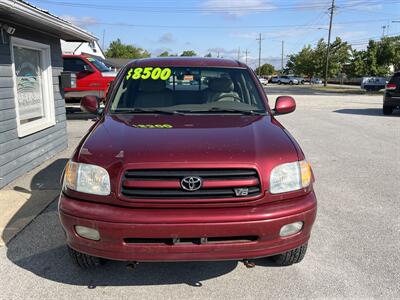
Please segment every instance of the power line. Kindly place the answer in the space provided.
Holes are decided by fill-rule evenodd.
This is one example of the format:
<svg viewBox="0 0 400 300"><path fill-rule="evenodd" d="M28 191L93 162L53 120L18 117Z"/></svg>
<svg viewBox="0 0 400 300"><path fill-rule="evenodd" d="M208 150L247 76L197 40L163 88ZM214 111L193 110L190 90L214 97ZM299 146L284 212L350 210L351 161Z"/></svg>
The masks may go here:
<svg viewBox="0 0 400 300"><path fill-rule="evenodd" d="M216 7L211 7L201 4L196 7L172 6L160 6L159 3L165 3L163 2L152 2L157 6L128 6L124 4L120 6L112 5L105 5L89 3L84 3L63 1L43 0L36 0L36 2L47 3L53 5L97 9L119 11L133 11L137 13L195 13L199 12L210 13L226 13L227 11L233 13L241 13L244 11L251 13L252 12L266 12L279 10L283 10L316 9L325 7L325 3L299 4L287 4L276 6L269 6L251 5L245 6L241 5L236 7L231 5L228 10L226 6ZM360 3L356 1L352 3L343 2L339 7L343 8L359 7ZM363 1L362 5L367 5L382 4L382 1L373 0L371 1ZM393 4L400 3L400 0L385 0L385 4Z"/></svg>
<svg viewBox="0 0 400 300"><path fill-rule="evenodd" d="M283 26L294 27L301 27L311 29L318 29L327 24L308 24L310 23L302 24L291 24L269 25L245 25L241 26L237 25L226 26L222 25L223 26L209 25L211 26L203 25L174 25L152 24L136 24L117 22L101 22L97 21L87 25L90 26L95 26L99 25L112 26L128 27L147 28L163 28L186 29L231 29L242 28L250 29L265 28L282 28ZM360 21L356 21L338 22L334 24L336 25L359 24L363 24L376 22L377 23L381 22L388 21L388 17L384 19L372 19Z"/></svg>

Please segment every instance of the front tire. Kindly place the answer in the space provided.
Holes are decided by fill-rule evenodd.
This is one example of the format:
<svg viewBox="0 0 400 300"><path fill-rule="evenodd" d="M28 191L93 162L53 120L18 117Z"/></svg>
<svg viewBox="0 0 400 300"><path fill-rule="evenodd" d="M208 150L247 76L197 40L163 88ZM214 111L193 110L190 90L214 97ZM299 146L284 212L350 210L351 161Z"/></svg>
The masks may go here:
<svg viewBox="0 0 400 300"><path fill-rule="evenodd" d="M307 250L307 243L306 243L301 246L292 250L286 252L272 257L272 258L277 266L288 266L297 263L301 262L305 255Z"/></svg>
<svg viewBox="0 0 400 300"><path fill-rule="evenodd" d="M393 111L393 107L387 106L383 106L383 114L386 115L391 115Z"/></svg>
<svg viewBox="0 0 400 300"><path fill-rule="evenodd" d="M281 81L276 82L279 84L277 85L281 85Z"/></svg>
<svg viewBox="0 0 400 300"><path fill-rule="evenodd" d="M77 266L83 269L88 269L97 267L104 264L106 261L105 259L88 255L77 251L73 249L68 246L68 251L72 259Z"/></svg>

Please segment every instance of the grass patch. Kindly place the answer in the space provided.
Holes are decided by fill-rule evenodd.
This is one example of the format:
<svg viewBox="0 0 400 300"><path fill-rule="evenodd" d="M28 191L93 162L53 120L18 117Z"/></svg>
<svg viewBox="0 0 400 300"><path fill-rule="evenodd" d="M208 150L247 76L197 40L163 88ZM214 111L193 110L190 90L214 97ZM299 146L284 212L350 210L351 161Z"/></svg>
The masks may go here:
<svg viewBox="0 0 400 300"><path fill-rule="evenodd" d="M360 95L382 95L384 94L384 90L378 91L372 91L368 92L365 90L356 88L339 86L330 86L328 85L327 87L323 86L310 86L310 90L311 89L315 91L319 91L329 93L349 94Z"/></svg>

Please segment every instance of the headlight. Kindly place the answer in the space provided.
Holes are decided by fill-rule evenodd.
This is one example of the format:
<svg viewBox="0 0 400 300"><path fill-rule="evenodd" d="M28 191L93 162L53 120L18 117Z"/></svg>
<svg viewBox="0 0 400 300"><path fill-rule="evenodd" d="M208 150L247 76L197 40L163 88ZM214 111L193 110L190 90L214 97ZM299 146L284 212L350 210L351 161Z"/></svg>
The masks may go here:
<svg viewBox="0 0 400 300"><path fill-rule="evenodd" d="M66 166L65 174L64 179L64 186L72 190L91 194L102 195L110 195L110 181L108 172L103 168L99 166L87 164L73 162L69 161Z"/></svg>
<svg viewBox="0 0 400 300"><path fill-rule="evenodd" d="M311 169L309 163L304 160L302 161L298 161L296 162L283 164L276 167L271 171L270 180L270 193L275 194L298 190L306 187L310 185L311 181Z"/></svg>

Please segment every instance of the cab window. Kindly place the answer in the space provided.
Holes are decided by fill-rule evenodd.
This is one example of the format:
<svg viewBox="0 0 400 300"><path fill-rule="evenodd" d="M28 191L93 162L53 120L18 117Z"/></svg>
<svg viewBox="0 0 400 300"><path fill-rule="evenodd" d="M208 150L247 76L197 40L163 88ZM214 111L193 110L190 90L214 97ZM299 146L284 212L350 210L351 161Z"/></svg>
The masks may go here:
<svg viewBox="0 0 400 300"><path fill-rule="evenodd" d="M90 68L91 70L91 67L86 62L81 59L77 58L64 58L63 61L63 65L64 71L68 71L72 72L77 73L87 70Z"/></svg>

